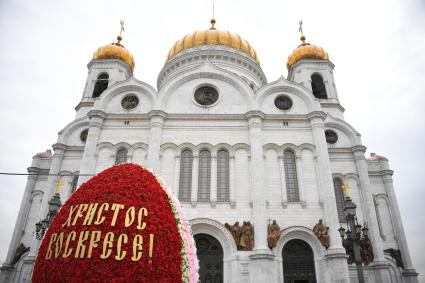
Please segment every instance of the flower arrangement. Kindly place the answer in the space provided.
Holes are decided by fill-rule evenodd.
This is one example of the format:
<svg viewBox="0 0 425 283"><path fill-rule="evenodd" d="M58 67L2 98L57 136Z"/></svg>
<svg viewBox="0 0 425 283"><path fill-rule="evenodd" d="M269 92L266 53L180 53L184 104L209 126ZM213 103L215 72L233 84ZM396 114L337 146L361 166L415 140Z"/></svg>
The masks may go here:
<svg viewBox="0 0 425 283"><path fill-rule="evenodd" d="M122 164L110 168L98 174L82 185L65 203L50 225L39 250L33 273L33 282L184 282L195 283L198 279L198 265L194 240L188 223L178 200L171 189L165 186L163 182L147 169L135 164Z"/></svg>

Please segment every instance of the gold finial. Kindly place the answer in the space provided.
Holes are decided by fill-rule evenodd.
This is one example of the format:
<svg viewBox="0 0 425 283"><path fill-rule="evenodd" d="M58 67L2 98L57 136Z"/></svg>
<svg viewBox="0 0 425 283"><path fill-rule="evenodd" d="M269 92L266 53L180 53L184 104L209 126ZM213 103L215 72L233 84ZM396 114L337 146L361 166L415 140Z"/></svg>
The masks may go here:
<svg viewBox="0 0 425 283"><path fill-rule="evenodd" d="M120 42L121 42L123 38L122 37L122 33L125 31L124 26L124 21L122 20L120 20L120 32L118 36L117 37L117 44L121 45L120 44Z"/></svg>
<svg viewBox="0 0 425 283"><path fill-rule="evenodd" d="M345 199L349 199L350 198L350 194L349 191L350 187L348 183L347 182L343 182L342 186L341 187L343 190L344 197Z"/></svg>
<svg viewBox="0 0 425 283"><path fill-rule="evenodd" d="M213 5L213 15L210 21L211 25L210 31L211 30L215 30L215 27L214 26L216 22L214 14L214 3Z"/></svg>
<svg viewBox="0 0 425 283"><path fill-rule="evenodd" d="M56 187L56 189L55 194L58 195L60 194L61 187L63 186L63 180L64 179L60 178L59 179L55 181Z"/></svg>
<svg viewBox="0 0 425 283"><path fill-rule="evenodd" d="M301 33L301 37L300 38L303 43L304 45L305 43L306 37L304 36L302 26L303 23L302 20L300 20L299 25L299 32Z"/></svg>

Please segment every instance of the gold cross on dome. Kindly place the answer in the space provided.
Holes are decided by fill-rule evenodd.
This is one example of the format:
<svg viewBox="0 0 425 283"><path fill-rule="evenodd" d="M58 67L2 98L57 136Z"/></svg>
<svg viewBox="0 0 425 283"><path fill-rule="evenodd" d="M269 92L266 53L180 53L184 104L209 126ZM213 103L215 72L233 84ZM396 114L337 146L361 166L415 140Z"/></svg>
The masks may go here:
<svg viewBox="0 0 425 283"><path fill-rule="evenodd" d="M121 25L120 30L120 36L122 36L122 33L125 31L124 26L124 21L122 20L120 20L120 27Z"/></svg>
<svg viewBox="0 0 425 283"><path fill-rule="evenodd" d="M60 193L61 187L62 187L64 183L63 184L63 180L64 179L60 178L59 179L55 181L56 189L55 194L59 195Z"/></svg>
<svg viewBox="0 0 425 283"><path fill-rule="evenodd" d="M350 198L350 194L349 191L350 187L348 183L346 182L344 182L341 187L343 189L344 197L345 199L349 199Z"/></svg>
<svg viewBox="0 0 425 283"><path fill-rule="evenodd" d="M306 39L304 35L302 26L303 22L301 19L299 22L299 32L301 33L301 37L300 38L303 43L305 43L305 39Z"/></svg>

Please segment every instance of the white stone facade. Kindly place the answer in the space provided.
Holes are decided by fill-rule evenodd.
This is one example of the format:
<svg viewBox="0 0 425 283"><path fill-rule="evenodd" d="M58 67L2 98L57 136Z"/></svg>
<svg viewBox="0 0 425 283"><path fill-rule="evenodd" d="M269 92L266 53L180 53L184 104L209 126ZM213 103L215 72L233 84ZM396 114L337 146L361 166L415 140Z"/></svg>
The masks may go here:
<svg viewBox="0 0 425 283"><path fill-rule="evenodd" d="M385 158L366 159L360 136L344 119L344 108L340 106L333 76L333 64L327 60L302 59L291 67L288 77L268 83L259 65L245 53L229 47L208 45L184 50L166 63L158 77L158 89L136 79L127 65L119 60L93 60L88 64L89 73L81 101L76 108L76 118L62 129L54 146L54 156L34 157L28 172L33 173L50 173L51 175L29 176L9 251L1 272L2 282L29 282L39 243L35 238L35 223L46 216L49 201L54 193L55 174L64 175L64 186L61 192L62 203L70 196L78 178L78 184L115 163L117 150L128 149L127 162L142 164L157 172L179 196L180 164L182 150L190 149L193 154L191 200L181 203L192 225L193 234L209 234L219 241L223 249L223 282L283 282L282 249L292 239L304 240L313 250L316 282L356 282L356 265L348 265L338 230L341 224L338 217L333 178L337 177L350 184L352 200L356 203L359 223L368 225L374 253L374 262L364 268L367 282L418 282L409 254L392 181L392 173ZM238 251L231 234L223 224L248 221L254 224L255 245L252 251ZM211 154L210 201L197 200L199 152L207 149ZM229 201L217 202L217 152L224 149L229 153ZM288 201L283 155L288 148L295 154L299 201ZM196 88L205 85L214 87L219 93L219 101L208 107L199 105L193 98ZM267 219L275 219L282 230L276 248L269 249L267 243ZM323 77L328 99L317 99L312 93L310 76L317 72ZM329 229L330 247L326 250L311 230L320 218ZM103 72L109 73L109 87L96 99L92 94L97 75ZM275 98L282 94L288 96L294 104L289 110L279 110L274 103ZM137 95L139 103L135 109L127 110L121 106L121 100L128 94ZM401 250L404 268L398 267L394 259L382 251L391 248ZM30 248L16 263L12 264L16 249L21 243ZM327 144L324 131L331 129L338 135L336 144ZM80 141L80 133L89 128L86 142Z"/></svg>

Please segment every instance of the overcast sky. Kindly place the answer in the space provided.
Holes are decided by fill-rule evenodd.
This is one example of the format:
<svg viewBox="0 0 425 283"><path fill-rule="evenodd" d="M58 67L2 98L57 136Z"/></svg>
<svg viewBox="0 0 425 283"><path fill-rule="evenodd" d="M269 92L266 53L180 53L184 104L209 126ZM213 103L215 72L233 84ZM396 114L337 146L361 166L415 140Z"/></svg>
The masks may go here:
<svg viewBox="0 0 425 283"><path fill-rule="evenodd" d="M216 28L242 35L255 48L269 82L287 75L286 58L299 43L298 22L303 18L306 41L324 47L330 55L330 60L336 65L334 73L340 100L345 110L346 121L362 134L362 139L368 150L388 157L393 170L396 192L414 265L418 272L425 273L425 202L424 198L425 128L424 110L425 106L425 0L402 1L390 0L368 1L233 1L215 0ZM99 46L114 42L119 29L119 19L125 19L124 44L134 56L136 61L135 76L156 88L156 80L168 51L176 41L187 33L208 28L212 12L212 1L86 1L82 0L64 1L41 1L0 0L0 172L25 172L34 154L47 149L57 140L57 132L74 119L74 109L81 97L87 74L86 66L94 52ZM0 261L5 259L26 181L26 177L0 176Z"/></svg>

